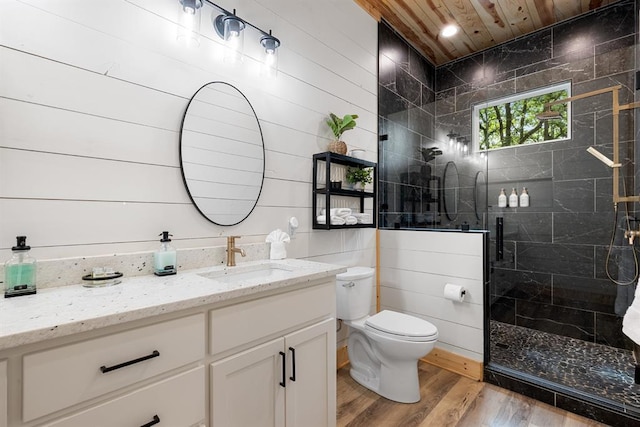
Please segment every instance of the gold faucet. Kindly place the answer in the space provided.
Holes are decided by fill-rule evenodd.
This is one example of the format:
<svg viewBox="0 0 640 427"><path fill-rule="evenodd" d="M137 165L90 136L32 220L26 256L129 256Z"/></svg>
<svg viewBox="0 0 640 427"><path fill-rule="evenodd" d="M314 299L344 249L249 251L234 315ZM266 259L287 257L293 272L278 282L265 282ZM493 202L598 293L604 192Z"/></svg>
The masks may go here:
<svg viewBox="0 0 640 427"><path fill-rule="evenodd" d="M227 236L227 266L236 266L235 259L235 253L239 253L243 257L247 256L243 249L235 247L235 238L241 238L241 236Z"/></svg>

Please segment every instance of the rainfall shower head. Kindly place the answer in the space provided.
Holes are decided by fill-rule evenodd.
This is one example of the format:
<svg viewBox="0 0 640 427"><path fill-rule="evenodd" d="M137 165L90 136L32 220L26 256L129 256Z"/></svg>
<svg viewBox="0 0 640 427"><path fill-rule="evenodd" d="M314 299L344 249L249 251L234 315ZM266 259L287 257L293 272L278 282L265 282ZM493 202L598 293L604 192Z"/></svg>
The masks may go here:
<svg viewBox="0 0 640 427"><path fill-rule="evenodd" d="M609 167L613 168L616 167L620 167L621 165L622 164L617 164L594 148L595 147L590 147L586 150L599 160Z"/></svg>
<svg viewBox="0 0 640 427"><path fill-rule="evenodd" d="M560 112L551 110L548 106L544 111L536 115L536 119L541 120L539 121L553 120L557 120L562 118L562 116Z"/></svg>

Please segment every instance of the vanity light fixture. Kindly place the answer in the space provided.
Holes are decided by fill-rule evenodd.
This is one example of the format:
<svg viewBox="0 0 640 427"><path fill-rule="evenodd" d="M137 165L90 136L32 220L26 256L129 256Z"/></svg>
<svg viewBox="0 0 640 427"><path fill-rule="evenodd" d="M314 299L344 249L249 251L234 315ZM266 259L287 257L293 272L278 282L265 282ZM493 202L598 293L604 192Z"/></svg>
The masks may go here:
<svg viewBox="0 0 640 427"><path fill-rule="evenodd" d="M246 26L244 21L237 17L234 9L232 14L225 13L215 17L213 21L216 32L224 41L225 46L224 61L231 63L241 62L242 58L244 42L244 30Z"/></svg>
<svg viewBox="0 0 640 427"><path fill-rule="evenodd" d="M467 138L465 137L458 137L456 146L457 150L458 151L463 155L461 156L465 156L468 154L469 150L469 142Z"/></svg>
<svg viewBox="0 0 640 427"><path fill-rule="evenodd" d="M273 37L270 30L268 35L261 36L260 42L265 51L262 65L261 70L261 74L266 77L271 78L275 77L277 73L277 69L278 57L277 49L280 45L280 42L277 38Z"/></svg>
<svg viewBox="0 0 640 427"><path fill-rule="evenodd" d="M181 25L185 31L189 28L185 22L186 18L182 15L193 17L197 17L197 21L198 25L190 33L195 34L199 33L199 29L200 15L202 7L205 3L211 5L222 13L212 15L212 21L215 31L224 42L225 47L224 60L228 62L241 62L243 58L244 39L245 31L249 26L259 32L260 36L258 40L264 51L262 62L262 69L261 74L267 77L274 77L277 72L278 57L277 50L281 44L280 40L273 35L270 29L268 33L236 15L236 10L229 11L209 0L178 0L182 9L181 18Z"/></svg>
<svg viewBox="0 0 640 427"><path fill-rule="evenodd" d="M180 25L178 29L177 39L181 42L190 47L195 47L199 46L199 38L202 4L202 0L179 0L181 12L179 15Z"/></svg>
<svg viewBox="0 0 640 427"><path fill-rule="evenodd" d="M457 140L458 134L457 134L452 131L448 134L447 134L449 146L452 147Z"/></svg>

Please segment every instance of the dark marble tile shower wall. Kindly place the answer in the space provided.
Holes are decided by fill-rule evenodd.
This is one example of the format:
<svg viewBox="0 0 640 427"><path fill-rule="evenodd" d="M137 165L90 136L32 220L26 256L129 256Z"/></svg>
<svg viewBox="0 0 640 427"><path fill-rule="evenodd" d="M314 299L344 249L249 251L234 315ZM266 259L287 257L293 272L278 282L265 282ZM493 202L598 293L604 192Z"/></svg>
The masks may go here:
<svg viewBox="0 0 640 427"><path fill-rule="evenodd" d="M427 182L423 184L420 173L426 165L419 151L420 147L433 142L435 122L434 109L435 94L434 89L435 67L412 48L392 29L383 22L379 26L379 127L380 143L379 152L380 174L379 196L380 202L380 228L408 227L421 219L415 213L421 213L423 208L422 199Z"/></svg>
<svg viewBox="0 0 640 427"><path fill-rule="evenodd" d="M495 237L495 217L504 217L504 259L496 262L494 249L490 317L503 322L618 347L629 346L621 332L621 317L615 312L616 298L624 305L625 295L617 295L618 288L607 279L604 267L614 216L611 192L611 170L587 153L586 148L592 144L607 156L611 156L612 117L610 95L603 95L572 103L572 140L491 151L486 165L478 163L478 152L464 157L448 150L433 162L425 163L419 154L418 147L443 146L448 132L471 138L471 119L473 104L559 82L571 81L573 95L614 85L622 85L620 103L634 102L636 33L635 0L623 0L611 6L465 58L436 68L418 54L384 23L380 24L379 39L380 189L380 228L457 227L464 222L488 227ZM456 221L431 213L438 208L423 176L441 176L447 161L456 161L460 174L460 204ZM634 117L632 112L622 112L620 118L621 157L628 183L633 183ZM475 219L473 203L475 173L488 170L488 213L480 220ZM530 208L497 208L497 198L501 187L508 189L527 187L530 195ZM629 251L619 250L614 254L611 272L616 277L619 258L628 259Z"/></svg>
<svg viewBox="0 0 640 427"><path fill-rule="evenodd" d="M572 103L572 140L492 151L488 156L488 180L489 228L495 237L495 217L502 217L504 222L504 259L496 260L492 249L493 268L491 294L491 319L587 341L625 348L630 346L621 330L621 316L633 297L626 289L612 284L605 270L605 261L615 220L612 199L612 171L585 151L591 144L610 157L612 152L612 95L601 95ZM545 86L556 82L571 81L573 95L622 84L620 103L633 102L635 83L635 1L624 1L611 8L542 31L439 69L437 73L437 100L448 100L447 105L467 105L467 99L493 98ZM632 112L623 112L620 117L621 158L626 182L633 183L634 121ZM618 265L634 263L632 250L622 242L622 231L618 231L608 273L615 278L625 278L627 272L619 271ZM520 190L526 186L530 195L530 208L497 208L497 199L500 188ZM441 115L437 109L437 124L447 127L446 123L459 123L459 118L469 112L455 110Z"/></svg>
<svg viewBox="0 0 640 427"><path fill-rule="evenodd" d="M484 215L476 215L473 200L473 188L477 172L487 168L484 164L480 165L470 157L462 156L458 150L447 145L446 136L437 133L435 81L436 68L383 21L379 26L379 133L381 138L379 148L380 180L380 228L459 228L461 224L468 223L474 228L482 228L480 221L485 219ZM457 203L444 204L443 177L447 162L455 161L458 170ZM420 152L419 148L439 148L443 153L427 163Z"/></svg>

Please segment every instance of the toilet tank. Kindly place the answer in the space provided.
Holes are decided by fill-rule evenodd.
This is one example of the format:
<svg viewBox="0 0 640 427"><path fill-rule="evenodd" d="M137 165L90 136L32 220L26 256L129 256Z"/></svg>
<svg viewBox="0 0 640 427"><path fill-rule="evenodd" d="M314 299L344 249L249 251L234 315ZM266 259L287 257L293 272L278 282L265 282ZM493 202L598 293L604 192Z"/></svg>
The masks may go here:
<svg viewBox="0 0 640 427"><path fill-rule="evenodd" d="M336 292L337 318L345 320L355 320L369 315L372 303L373 291L373 279L375 271L373 268L365 267L353 267L348 269L345 273L341 273L336 276Z"/></svg>

